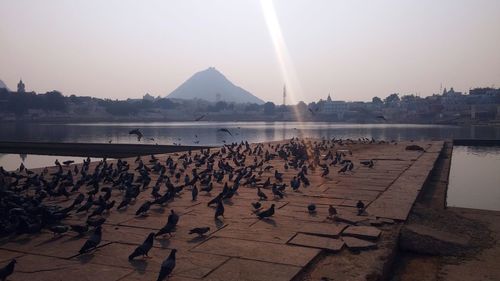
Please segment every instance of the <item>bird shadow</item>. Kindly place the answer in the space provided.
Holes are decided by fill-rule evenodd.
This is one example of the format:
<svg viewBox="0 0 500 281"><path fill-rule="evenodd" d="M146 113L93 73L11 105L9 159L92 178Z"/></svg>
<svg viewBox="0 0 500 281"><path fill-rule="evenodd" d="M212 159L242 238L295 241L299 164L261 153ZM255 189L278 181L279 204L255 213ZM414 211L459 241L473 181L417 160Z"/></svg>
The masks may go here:
<svg viewBox="0 0 500 281"><path fill-rule="evenodd" d="M216 218L214 221L216 228L218 229L222 228L225 224L224 221L220 220L221 219Z"/></svg>
<svg viewBox="0 0 500 281"><path fill-rule="evenodd" d="M168 246L169 246L171 242L170 239L171 237L166 238L166 236L162 237L156 240L161 244L162 248L168 248Z"/></svg>
<svg viewBox="0 0 500 281"><path fill-rule="evenodd" d="M132 260L128 262L141 274L143 274L145 273L148 266L148 264L147 260L143 258L144 259Z"/></svg>
<svg viewBox="0 0 500 281"><path fill-rule="evenodd" d="M265 218L261 220L261 221L274 227L278 226L277 225L276 221L274 219L270 218Z"/></svg>
<svg viewBox="0 0 500 281"><path fill-rule="evenodd" d="M76 241L81 239L85 237L85 234L81 234L80 236L80 234L76 236L71 236L70 238L63 241L60 243L66 243Z"/></svg>
<svg viewBox="0 0 500 281"><path fill-rule="evenodd" d="M163 208L154 208L156 209L152 209L152 211L159 214L163 214L165 213L165 209Z"/></svg>
<svg viewBox="0 0 500 281"><path fill-rule="evenodd" d="M94 250L94 251L85 253L80 255L76 257L76 261L77 260L82 264L86 264L90 262L95 256L95 252L96 250Z"/></svg>
<svg viewBox="0 0 500 281"><path fill-rule="evenodd" d="M198 243L203 241L207 239L209 237L205 235L201 235L203 236L197 236L192 238L187 241L189 243Z"/></svg>
<svg viewBox="0 0 500 281"><path fill-rule="evenodd" d="M57 241L63 237L65 236L61 235L57 235L55 236L54 236L50 238L35 245L35 247L41 246L47 244Z"/></svg>
<svg viewBox="0 0 500 281"><path fill-rule="evenodd" d="M146 220L148 217L148 215L141 215L139 216L138 216L133 217L137 220Z"/></svg>

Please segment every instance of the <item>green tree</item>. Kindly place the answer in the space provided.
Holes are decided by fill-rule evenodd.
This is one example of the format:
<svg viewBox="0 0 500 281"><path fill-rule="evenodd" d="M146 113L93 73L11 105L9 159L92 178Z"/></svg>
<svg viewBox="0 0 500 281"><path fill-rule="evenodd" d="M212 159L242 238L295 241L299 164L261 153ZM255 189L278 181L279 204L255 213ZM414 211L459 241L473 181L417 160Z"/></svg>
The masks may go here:
<svg viewBox="0 0 500 281"><path fill-rule="evenodd" d="M274 103L272 102L266 102L263 106L264 110L264 114L267 115L274 115L275 113L276 107Z"/></svg>
<svg viewBox="0 0 500 281"><path fill-rule="evenodd" d="M376 105L382 105L383 103L382 99L376 96L372 98L372 103Z"/></svg>

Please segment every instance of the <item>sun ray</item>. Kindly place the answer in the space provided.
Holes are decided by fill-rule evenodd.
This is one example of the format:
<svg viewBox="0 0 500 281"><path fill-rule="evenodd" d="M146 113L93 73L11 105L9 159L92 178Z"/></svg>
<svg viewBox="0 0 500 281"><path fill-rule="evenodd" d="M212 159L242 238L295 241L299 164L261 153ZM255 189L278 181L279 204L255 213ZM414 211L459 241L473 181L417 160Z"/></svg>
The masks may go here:
<svg viewBox="0 0 500 281"><path fill-rule="evenodd" d="M291 105L296 105L299 101L303 100L300 84L298 79L283 36L274 5L273 0L261 0L260 2L265 20L275 51L282 76L287 88L287 95L290 99ZM301 112L294 106L294 114L297 121L302 122L303 118Z"/></svg>

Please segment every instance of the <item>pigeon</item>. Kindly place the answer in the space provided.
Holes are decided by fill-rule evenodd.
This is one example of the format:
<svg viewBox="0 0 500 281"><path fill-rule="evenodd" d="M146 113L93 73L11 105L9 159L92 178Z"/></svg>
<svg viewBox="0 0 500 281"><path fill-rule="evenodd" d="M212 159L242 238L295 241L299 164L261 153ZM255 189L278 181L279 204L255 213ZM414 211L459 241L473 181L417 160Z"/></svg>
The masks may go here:
<svg viewBox="0 0 500 281"><path fill-rule="evenodd" d="M176 226L179 220L179 216L175 213L173 209L171 210L171 214L168 216L167 223L170 223L174 225L175 226Z"/></svg>
<svg viewBox="0 0 500 281"><path fill-rule="evenodd" d="M130 261L134 259L134 258L142 255L143 256L148 257L148 253L152 247L153 245L155 234L156 233L150 233L144 242L135 249L133 253L129 255L128 260Z"/></svg>
<svg viewBox="0 0 500 281"><path fill-rule="evenodd" d="M169 234L169 236L173 236L170 234L175 231L175 224L171 223L172 222L167 222L167 224L160 229L155 235L155 237L162 236L166 235L164 234Z"/></svg>
<svg viewBox="0 0 500 281"><path fill-rule="evenodd" d="M332 217L332 218L336 216L337 215L337 211L335 207L333 205L329 205L329 209L328 210L330 217Z"/></svg>
<svg viewBox="0 0 500 281"><path fill-rule="evenodd" d="M9 275L10 276L14 271L15 265L17 263L16 259L12 259L5 267L1 268L0 269L0 280L5 281Z"/></svg>
<svg viewBox="0 0 500 281"><path fill-rule="evenodd" d="M89 228L88 225L70 225L72 231L76 232L80 235L82 235L87 232L88 232Z"/></svg>
<svg viewBox="0 0 500 281"><path fill-rule="evenodd" d="M231 132L226 128L222 128L218 129L218 131L227 133L231 136L233 136Z"/></svg>
<svg viewBox="0 0 500 281"><path fill-rule="evenodd" d="M138 141L140 141L143 136L143 135L139 129L136 129L129 131L129 134L133 134L137 136Z"/></svg>
<svg viewBox="0 0 500 281"><path fill-rule="evenodd" d="M69 227L65 225L55 225L57 226L53 226L49 229L54 233L54 235L60 234L59 235L64 233L68 231L69 229Z"/></svg>
<svg viewBox="0 0 500 281"><path fill-rule="evenodd" d="M152 204L152 202L150 201L146 201L146 202L142 204L138 210L136 211L135 215L137 216L141 215L145 215L149 210Z"/></svg>
<svg viewBox="0 0 500 281"><path fill-rule="evenodd" d="M74 206L80 205L83 201L85 198L84 194L80 193L75 199L73 203L71 204Z"/></svg>
<svg viewBox="0 0 500 281"><path fill-rule="evenodd" d="M349 166L349 164L345 164L338 172L339 173L345 173L347 170Z"/></svg>
<svg viewBox="0 0 500 281"><path fill-rule="evenodd" d="M93 217L91 218L89 217L86 222L89 226L97 227L102 225L106 220L107 219L103 217L93 218Z"/></svg>
<svg viewBox="0 0 500 281"><path fill-rule="evenodd" d="M224 206L222 200L218 202L215 212L215 214L214 218L216 219L220 216L224 217Z"/></svg>
<svg viewBox="0 0 500 281"><path fill-rule="evenodd" d="M175 267L176 263L176 249L172 249L172 250L168 257L163 262L161 266L161 267L157 281L164 281L172 272Z"/></svg>
<svg viewBox="0 0 500 281"><path fill-rule="evenodd" d="M87 200L85 204L80 207L76 212L77 213L84 212L82 211L88 212L89 209L94 205L94 201L91 195L90 195Z"/></svg>
<svg viewBox="0 0 500 281"><path fill-rule="evenodd" d="M257 210L261 208L262 206L263 205L259 202L254 202L256 203L251 203L251 204L255 210Z"/></svg>
<svg viewBox="0 0 500 281"><path fill-rule="evenodd" d="M308 205L307 208L310 214L311 213L315 213L316 211L316 205L312 203Z"/></svg>
<svg viewBox="0 0 500 281"><path fill-rule="evenodd" d="M194 185L192 189L192 201L196 201L197 199L198 193L198 189L196 185Z"/></svg>
<svg viewBox="0 0 500 281"><path fill-rule="evenodd" d="M210 182L207 187L204 187L199 190L209 193L210 193L213 188L213 184Z"/></svg>
<svg viewBox="0 0 500 281"><path fill-rule="evenodd" d="M102 234L102 230L101 226L98 226L94 231L94 232L85 243L82 247L79 252L81 254L88 252L89 250L97 248L97 247L101 241Z"/></svg>
<svg viewBox="0 0 500 281"><path fill-rule="evenodd" d="M275 184L274 184L272 188L272 192L275 197L278 197L282 199L284 196L283 192L280 191Z"/></svg>
<svg viewBox="0 0 500 281"><path fill-rule="evenodd" d="M198 234L200 237L205 235L205 233L207 233L210 229L210 227L198 227L191 229L189 232L189 234Z"/></svg>
<svg viewBox="0 0 500 281"><path fill-rule="evenodd" d="M132 199L131 197L125 197L119 205L118 204L117 210L121 210L120 209L125 207L129 205Z"/></svg>
<svg viewBox="0 0 500 281"><path fill-rule="evenodd" d="M259 218L260 219L267 218L274 215L275 211L275 204L272 204L270 208L257 214L257 215Z"/></svg>
<svg viewBox="0 0 500 281"><path fill-rule="evenodd" d="M364 213L365 209L365 204L360 200L359 200L356 205L356 206L358 210L358 215L360 215Z"/></svg>
<svg viewBox="0 0 500 281"><path fill-rule="evenodd" d="M267 200L267 198L268 198L266 194L259 189L261 188L258 188L257 194L260 200Z"/></svg>

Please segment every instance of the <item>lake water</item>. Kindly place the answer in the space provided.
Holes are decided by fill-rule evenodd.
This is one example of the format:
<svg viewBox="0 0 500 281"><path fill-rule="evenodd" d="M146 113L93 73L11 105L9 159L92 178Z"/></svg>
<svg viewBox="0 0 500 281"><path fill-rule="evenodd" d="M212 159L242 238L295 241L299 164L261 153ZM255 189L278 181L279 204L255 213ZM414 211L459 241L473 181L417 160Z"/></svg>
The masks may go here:
<svg viewBox="0 0 500 281"><path fill-rule="evenodd" d="M350 138L355 139L362 137L389 140L427 140L461 138L500 139L500 127L466 127L435 125L382 124L345 124L318 122L307 122L303 123L295 122L159 122L155 123L99 123L65 124L8 123L0 124L0 141L36 141L59 142L82 142L103 143L111 141L113 143L138 143L137 138L127 133L131 130L139 127L145 137L140 143L153 144L176 144L191 145L195 144L206 145L221 145L223 141L230 142L245 140L252 142L259 142L277 140L299 136L336 138ZM216 131L220 128L228 128L232 136L224 132Z"/></svg>
<svg viewBox="0 0 500 281"><path fill-rule="evenodd" d="M9 171L13 171L19 168L22 162L26 168L30 169L51 166L55 166L55 160L57 159L61 163L68 160L72 160L76 163L83 163L84 157L59 156L45 155L21 154L0 154L0 164L5 170ZM97 158L91 158L91 161L98 161L103 159Z"/></svg>
<svg viewBox="0 0 500 281"><path fill-rule="evenodd" d="M174 144L189 145L221 145L225 142L232 142L246 140L250 142L260 142L278 140L295 137L307 137L346 138L357 139L361 137L372 138L379 140L435 140L459 138L500 139L500 127L465 127L438 125L388 124L344 124L320 122L307 122L303 123L295 122L156 122L142 123L89 123L67 124L13 123L0 123L0 141L30 141L65 142L106 143L110 141L114 143ZM28 155L25 164L28 168L32 168L53 165L56 158L62 161L70 159L81 162L81 157L73 157ZM19 167L21 160L20 155L11 154L0 156L0 166L12 169ZM129 135L129 131L138 128L142 131L144 137L139 143L135 136ZM227 128L233 136L217 130L221 128Z"/></svg>
<svg viewBox="0 0 500 281"><path fill-rule="evenodd" d="M454 146L451 160L451 164L447 197L447 205L450 206L479 209L493 210L500 211L500 147L470 146Z"/></svg>

